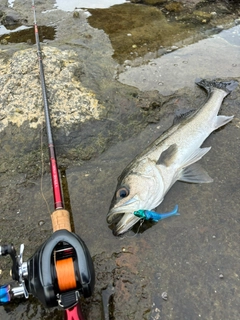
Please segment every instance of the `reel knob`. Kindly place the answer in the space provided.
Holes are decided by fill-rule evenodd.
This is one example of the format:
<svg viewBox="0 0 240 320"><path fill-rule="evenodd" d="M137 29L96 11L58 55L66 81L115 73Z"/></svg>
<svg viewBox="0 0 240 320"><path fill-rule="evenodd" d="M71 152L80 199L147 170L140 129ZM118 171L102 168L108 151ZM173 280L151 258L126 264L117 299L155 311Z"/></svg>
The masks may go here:
<svg viewBox="0 0 240 320"><path fill-rule="evenodd" d="M10 286L11 285L7 284L0 287L0 304L4 304L10 302L11 298L10 293Z"/></svg>

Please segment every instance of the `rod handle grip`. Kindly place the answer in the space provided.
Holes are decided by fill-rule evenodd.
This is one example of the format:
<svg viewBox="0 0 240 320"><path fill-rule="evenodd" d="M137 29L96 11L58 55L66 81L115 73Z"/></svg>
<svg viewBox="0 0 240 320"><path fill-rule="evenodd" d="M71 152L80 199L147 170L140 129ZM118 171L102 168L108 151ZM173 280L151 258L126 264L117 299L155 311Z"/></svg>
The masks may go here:
<svg viewBox="0 0 240 320"><path fill-rule="evenodd" d="M71 232L70 215L68 211L64 209L57 209L59 210L55 210L51 215L51 218L52 222L53 232L57 231L58 230L65 229Z"/></svg>

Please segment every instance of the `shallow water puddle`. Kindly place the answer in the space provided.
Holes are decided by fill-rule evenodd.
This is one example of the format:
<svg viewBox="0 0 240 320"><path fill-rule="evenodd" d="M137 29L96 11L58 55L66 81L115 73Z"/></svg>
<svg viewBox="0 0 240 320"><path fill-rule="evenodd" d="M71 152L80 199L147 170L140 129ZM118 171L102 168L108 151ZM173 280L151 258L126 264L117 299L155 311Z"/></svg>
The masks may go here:
<svg viewBox="0 0 240 320"><path fill-rule="evenodd" d="M172 94L179 89L186 87L193 88L195 79L201 77L212 77L217 78L234 77L238 77L240 72L240 66L239 62L240 54L239 48L240 44L239 36L240 26L236 26L219 34L173 52L166 54L159 58L152 59L145 65L131 68L130 64L126 67L125 71L119 74L118 79L121 83L133 86L143 91L158 90L161 94L166 95Z"/></svg>
<svg viewBox="0 0 240 320"><path fill-rule="evenodd" d="M56 0L56 7L61 10L66 11L72 11L77 8L79 9L80 8L108 8L114 5L125 3L127 1L121 0L106 0L102 1L86 0L78 1L80 0L72 0L68 1L64 0Z"/></svg>
<svg viewBox="0 0 240 320"><path fill-rule="evenodd" d="M16 29L7 29L4 25L0 25L0 35L9 34L13 32L17 32L31 28L32 27L24 26L24 25L17 27L14 28Z"/></svg>
<svg viewBox="0 0 240 320"><path fill-rule="evenodd" d="M27 42L27 43L31 44L35 43L35 38L34 29L33 27L25 26L24 25L18 26L14 25L11 29L6 27L2 25L0 25L0 41L2 44ZM38 27L39 33L39 38L42 43L45 40L53 40L55 37L56 30L54 27L48 26L40 26Z"/></svg>
<svg viewBox="0 0 240 320"><path fill-rule="evenodd" d="M89 0L81 0L83 1L75 0L68 0L70 1L62 0L56 0L56 5L54 6L58 7L56 8L65 11L72 11L76 8L108 8L114 5L121 4L127 2L126 0L105 0L101 1ZM8 0L8 6L13 8L15 0Z"/></svg>
<svg viewBox="0 0 240 320"><path fill-rule="evenodd" d="M8 0L8 5L9 7L13 7L14 3L15 0Z"/></svg>

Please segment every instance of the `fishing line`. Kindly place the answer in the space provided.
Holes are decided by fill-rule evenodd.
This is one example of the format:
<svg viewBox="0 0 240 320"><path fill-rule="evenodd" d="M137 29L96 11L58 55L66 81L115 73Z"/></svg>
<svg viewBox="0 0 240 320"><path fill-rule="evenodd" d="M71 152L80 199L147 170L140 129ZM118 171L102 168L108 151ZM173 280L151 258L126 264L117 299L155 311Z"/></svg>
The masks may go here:
<svg viewBox="0 0 240 320"><path fill-rule="evenodd" d="M144 219L141 219L139 222L139 226L135 235L134 235L135 237L138 233L139 235L140 229L142 226L144 222Z"/></svg>
<svg viewBox="0 0 240 320"><path fill-rule="evenodd" d="M139 233L140 229L142 226L144 222L144 219L141 219L139 225L137 232L137 235Z"/></svg>
<svg viewBox="0 0 240 320"><path fill-rule="evenodd" d="M145 220L144 219L140 219L139 221L139 225L137 230L135 234L131 236L130 235L126 235L120 238L120 240L122 240L128 238L132 238L136 237L139 233L140 232L140 228L141 228Z"/></svg>
<svg viewBox="0 0 240 320"><path fill-rule="evenodd" d="M73 258L72 257L62 260L57 260L55 264L58 281L58 286L61 291L67 291L73 289L75 289L77 285L76 282L76 281Z"/></svg>

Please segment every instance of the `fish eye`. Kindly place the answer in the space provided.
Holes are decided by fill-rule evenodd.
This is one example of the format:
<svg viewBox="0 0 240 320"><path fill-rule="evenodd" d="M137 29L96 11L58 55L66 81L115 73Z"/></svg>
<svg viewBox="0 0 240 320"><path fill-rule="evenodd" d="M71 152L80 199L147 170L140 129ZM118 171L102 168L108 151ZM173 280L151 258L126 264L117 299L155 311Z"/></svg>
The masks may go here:
<svg viewBox="0 0 240 320"><path fill-rule="evenodd" d="M118 198L124 198L128 196L129 194L129 190L125 187L121 187L118 191L117 189L116 196Z"/></svg>

